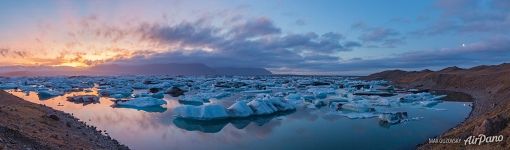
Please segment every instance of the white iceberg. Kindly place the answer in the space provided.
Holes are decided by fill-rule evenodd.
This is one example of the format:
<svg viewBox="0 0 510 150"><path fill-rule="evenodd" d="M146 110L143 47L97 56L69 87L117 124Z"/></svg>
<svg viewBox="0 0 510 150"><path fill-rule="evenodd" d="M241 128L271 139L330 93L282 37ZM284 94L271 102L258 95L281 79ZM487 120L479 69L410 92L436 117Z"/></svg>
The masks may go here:
<svg viewBox="0 0 510 150"><path fill-rule="evenodd" d="M442 101L434 100L428 100L426 101L422 101L418 102L421 106L426 107L431 107L436 105Z"/></svg>
<svg viewBox="0 0 510 150"><path fill-rule="evenodd" d="M270 101L266 100L265 100L256 99L249 102L248 105L254 112L254 114L259 115L266 115L274 113L278 111L278 110Z"/></svg>
<svg viewBox="0 0 510 150"><path fill-rule="evenodd" d="M229 115L224 106L217 104L204 104L206 105L197 106L187 105L183 105L176 107L173 111L175 116L179 118L191 119L196 120L205 120L224 119L229 117Z"/></svg>
<svg viewBox="0 0 510 150"><path fill-rule="evenodd" d="M301 95L299 94L293 93L288 95L284 98L289 101L294 101L301 100Z"/></svg>
<svg viewBox="0 0 510 150"><path fill-rule="evenodd" d="M237 101L237 102L231 105L228 109L228 111L231 117L246 117L250 116L254 113L252 109L249 107L245 101Z"/></svg>
<svg viewBox="0 0 510 150"><path fill-rule="evenodd" d="M439 100L445 97L446 97L446 95L442 95L438 96L432 95L431 93L427 93L423 92L424 93L408 94L406 95L401 98L400 97L400 102L402 102L406 103L420 101L435 100Z"/></svg>
<svg viewBox="0 0 510 150"><path fill-rule="evenodd" d="M125 101L118 101L117 104L119 106L136 107L148 107L159 106L168 103L164 100L150 97L138 97L140 98L135 98L131 100Z"/></svg>
<svg viewBox="0 0 510 150"><path fill-rule="evenodd" d="M314 94L316 98L322 99L327 97L327 95L331 94L335 94L335 89L331 88L311 88L306 91L313 93Z"/></svg>

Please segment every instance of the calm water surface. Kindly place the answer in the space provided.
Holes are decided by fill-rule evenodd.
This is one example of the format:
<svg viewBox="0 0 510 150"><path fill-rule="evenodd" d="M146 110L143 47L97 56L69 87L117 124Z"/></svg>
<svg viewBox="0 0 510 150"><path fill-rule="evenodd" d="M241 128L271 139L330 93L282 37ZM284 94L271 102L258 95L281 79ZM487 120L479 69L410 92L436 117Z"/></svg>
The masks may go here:
<svg viewBox="0 0 510 150"><path fill-rule="evenodd" d="M241 120L221 121L203 123L177 119L173 118L172 109L179 105L176 99L166 95L167 105L162 107L143 110L128 108L114 108L110 106L114 103L108 98L101 98L100 103L84 105L66 101L66 97L75 94L86 94L84 93L72 93L46 100L39 100L36 93L24 93L10 90L10 93L32 102L46 105L56 109L71 113L76 117L101 130L105 130L112 137L133 149L194 149L230 149L234 150L243 149L371 149L414 149L416 145L424 142L430 137L436 136L455 126L464 120L471 110L470 103L460 102L443 102L431 108L407 107L394 108L398 110L407 111L410 118L421 118L394 125L380 124L377 118L359 119L350 119L340 115L329 107L314 109L299 107L296 111L278 115L250 118Z"/></svg>

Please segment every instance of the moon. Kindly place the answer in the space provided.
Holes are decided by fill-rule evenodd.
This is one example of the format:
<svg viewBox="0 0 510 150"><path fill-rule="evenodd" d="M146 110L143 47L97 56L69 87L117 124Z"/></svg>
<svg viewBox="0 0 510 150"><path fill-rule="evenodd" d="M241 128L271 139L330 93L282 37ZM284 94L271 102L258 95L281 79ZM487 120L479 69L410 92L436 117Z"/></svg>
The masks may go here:
<svg viewBox="0 0 510 150"><path fill-rule="evenodd" d="M465 47L466 46L463 42L462 45L462 47Z"/></svg>

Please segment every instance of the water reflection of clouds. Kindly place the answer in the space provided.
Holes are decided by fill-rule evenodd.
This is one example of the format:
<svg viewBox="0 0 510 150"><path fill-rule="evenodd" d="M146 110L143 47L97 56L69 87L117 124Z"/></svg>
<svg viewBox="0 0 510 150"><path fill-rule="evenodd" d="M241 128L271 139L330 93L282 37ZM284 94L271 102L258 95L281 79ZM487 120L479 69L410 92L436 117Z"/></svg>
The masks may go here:
<svg viewBox="0 0 510 150"><path fill-rule="evenodd" d="M37 94L31 93L27 96L20 92L14 92L15 95L32 102L46 105L70 113L90 124L108 132L114 138L134 149L234 149L267 148L267 145L260 145L260 143L284 142L298 142L302 145L327 141L331 138L348 140L344 138L354 135L358 138L363 138L380 134L386 137L391 135L397 137L401 135L414 136L418 134L425 135L425 129L427 135L440 129L445 129L461 120L455 118L456 116L444 117L444 113L423 109L413 109L416 113L427 117L422 122L433 124L437 123L439 127L430 127L421 123L410 122L411 125L388 126L387 124L378 124L377 118L352 120L340 115L327 114L330 108L312 109L301 106L293 113L274 116L264 116L255 118L230 120L216 123L202 124L176 120L173 115L172 111L174 107L180 105L174 98L165 96L168 104L163 107L167 111L157 112L147 112L148 110L139 110L128 108L116 108L112 107L113 102L106 98L101 98L100 103L87 105L77 104L66 101L65 95L48 100L42 101L38 100ZM457 114L461 115L470 113L462 106ZM418 131L414 128L424 128ZM65 106L58 106L59 102ZM223 101L216 101L223 104ZM458 110L447 107L451 110ZM318 142L313 140L318 138Z"/></svg>

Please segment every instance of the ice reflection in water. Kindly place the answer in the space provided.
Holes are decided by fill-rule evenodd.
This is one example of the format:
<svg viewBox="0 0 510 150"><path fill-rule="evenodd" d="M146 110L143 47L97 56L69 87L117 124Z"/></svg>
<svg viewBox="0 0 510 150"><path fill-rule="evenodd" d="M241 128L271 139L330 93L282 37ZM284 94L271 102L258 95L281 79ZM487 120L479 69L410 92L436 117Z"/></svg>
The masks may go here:
<svg viewBox="0 0 510 150"><path fill-rule="evenodd" d="M37 93L26 93L10 91L12 93L31 102L43 104L73 114L78 118L107 132L111 136L134 149L340 149L373 149L375 145L380 149L413 149L415 145L423 142L429 137L435 136L462 122L469 113L471 108L458 102L443 102L429 109L408 107L399 107L399 111L408 112L408 118L424 117L417 121L410 121L399 124L381 124L377 118L361 119L349 119L343 116L335 114L335 109L327 107L319 109L311 109L301 106L296 111L268 116L263 116L232 120L227 120L211 122L199 122L173 118L172 109L180 104L177 100L167 95L164 96L168 104L159 108L143 109L139 110L130 108L118 108L110 107L114 104L109 98L101 98L100 103L78 104L66 101L66 96L86 94L96 94L95 92L89 93L82 92L72 93L46 100L39 100ZM212 101L229 104L232 102Z"/></svg>

